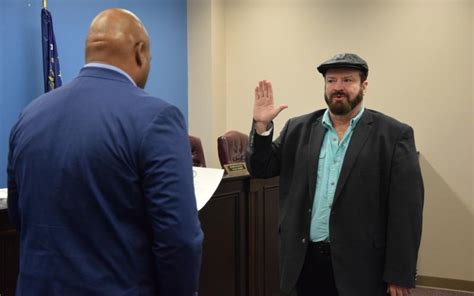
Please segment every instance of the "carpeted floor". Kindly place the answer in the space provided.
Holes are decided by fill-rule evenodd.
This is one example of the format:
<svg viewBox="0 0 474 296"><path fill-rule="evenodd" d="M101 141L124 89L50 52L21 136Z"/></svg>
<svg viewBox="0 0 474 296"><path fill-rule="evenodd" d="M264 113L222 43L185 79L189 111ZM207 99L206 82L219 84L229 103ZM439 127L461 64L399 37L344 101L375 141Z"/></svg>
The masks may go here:
<svg viewBox="0 0 474 296"><path fill-rule="evenodd" d="M433 288L422 287L418 287L415 289L411 290L410 296L474 296L474 292L468 292L456 291L439 289ZM282 293L278 296L290 296L283 293Z"/></svg>
<svg viewBox="0 0 474 296"><path fill-rule="evenodd" d="M474 295L474 292L463 292L435 289L431 288L417 287L419 288L414 289L410 295L411 296L469 296Z"/></svg>

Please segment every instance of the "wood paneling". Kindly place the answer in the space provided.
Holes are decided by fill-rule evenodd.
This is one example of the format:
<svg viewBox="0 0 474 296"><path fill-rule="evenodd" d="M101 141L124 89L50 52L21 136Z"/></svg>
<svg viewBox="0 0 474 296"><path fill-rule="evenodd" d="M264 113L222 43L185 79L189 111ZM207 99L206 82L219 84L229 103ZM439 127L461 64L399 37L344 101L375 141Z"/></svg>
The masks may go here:
<svg viewBox="0 0 474 296"><path fill-rule="evenodd" d="M207 296L218 295L241 296L247 295L247 263L248 251L247 246L248 242L246 225L247 215L248 201L246 197L246 191L248 179L244 177L237 178L225 178L212 198L200 212L200 220L204 235L203 255L200 282L199 295Z"/></svg>
<svg viewBox="0 0 474 296"><path fill-rule="evenodd" d="M278 178L266 179L252 179L250 183L249 201L250 205L249 210L249 246L250 250L249 261L249 282L250 296L269 296L280 295L279 289L278 254L278 200L279 196L278 183Z"/></svg>
<svg viewBox="0 0 474 296"><path fill-rule="evenodd" d="M18 272L19 257L18 234L8 222L8 215L6 210L0 210L0 296L15 296L15 289Z"/></svg>

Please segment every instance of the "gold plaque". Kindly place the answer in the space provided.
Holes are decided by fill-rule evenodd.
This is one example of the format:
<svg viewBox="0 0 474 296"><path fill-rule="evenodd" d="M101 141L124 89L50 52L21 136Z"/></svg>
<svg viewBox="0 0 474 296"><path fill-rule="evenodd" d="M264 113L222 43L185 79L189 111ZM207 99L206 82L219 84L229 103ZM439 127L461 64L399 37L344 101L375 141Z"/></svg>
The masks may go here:
<svg viewBox="0 0 474 296"><path fill-rule="evenodd" d="M238 176L247 175L249 174L245 163L243 162L238 162L240 163L235 163L224 165L224 168L226 172L229 176Z"/></svg>

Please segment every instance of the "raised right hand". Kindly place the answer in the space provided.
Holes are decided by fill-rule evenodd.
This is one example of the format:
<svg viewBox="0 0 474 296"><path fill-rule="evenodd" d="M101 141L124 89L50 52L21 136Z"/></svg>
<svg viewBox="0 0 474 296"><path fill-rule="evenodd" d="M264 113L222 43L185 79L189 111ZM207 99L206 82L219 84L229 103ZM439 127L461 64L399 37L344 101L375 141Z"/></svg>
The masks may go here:
<svg viewBox="0 0 474 296"><path fill-rule="evenodd" d="M255 127L256 131L260 134L266 131L267 127L271 122L280 112L288 107L285 103L275 108L274 104L272 86L270 81L262 80L264 81L259 81L259 85L255 89L255 99L253 113L253 118L255 122Z"/></svg>

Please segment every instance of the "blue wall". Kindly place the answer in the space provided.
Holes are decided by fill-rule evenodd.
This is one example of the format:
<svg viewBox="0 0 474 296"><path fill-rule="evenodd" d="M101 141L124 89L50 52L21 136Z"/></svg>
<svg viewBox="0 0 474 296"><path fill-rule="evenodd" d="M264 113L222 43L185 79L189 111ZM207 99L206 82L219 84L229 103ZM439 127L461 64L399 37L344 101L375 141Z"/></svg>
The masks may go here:
<svg viewBox="0 0 474 296"><path fill-rule="evenodd" d="M72 80L77 74L84 63L84 44L88 28L93 18L102 10L113 7L118 7L131 10L142 20L150 35L153 60L146 88L147 92L170 102L178 107L186 117L188 112L187 99L188 88L187 71L187 14L186 0L48 0L48 10L52 13L62 75L63 84ZM6 187L6 168L8 149L8 138L10 130L20 112L26 105L43 92L41 38L41 24L40 20L41 0L0 0L0 187Z"/></svg>

